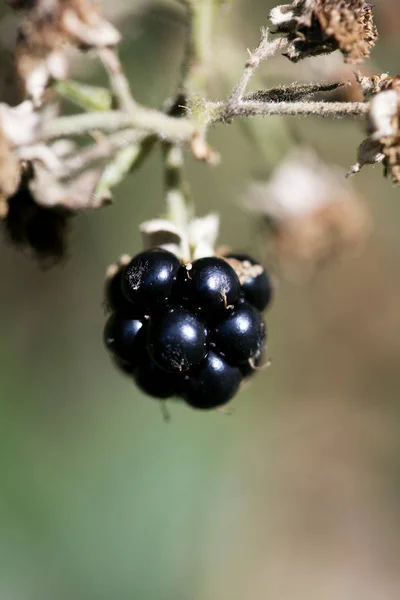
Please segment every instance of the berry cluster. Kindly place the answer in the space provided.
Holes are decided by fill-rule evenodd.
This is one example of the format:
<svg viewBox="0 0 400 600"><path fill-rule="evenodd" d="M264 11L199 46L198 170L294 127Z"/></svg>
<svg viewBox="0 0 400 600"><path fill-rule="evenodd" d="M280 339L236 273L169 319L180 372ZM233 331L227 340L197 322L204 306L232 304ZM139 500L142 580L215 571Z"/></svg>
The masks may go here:
<svg viewBox="0 0 400 600"><path fill-rule="evenodd" d="M106 285L106 303L112 312L105 326L104 341L118 367L133 378L139 388L148 395L163 399L173 396L180 396L193 408L210 409L226 404L236 393L242 380L252 374L261 360L266 340L266 329L261 313L271 301L271 285L265 270L250 257L239 255L231 255L225 258L209 257L197 260L191 264L182 264L174 254L159 248L137 254L129 263L115 268Z"/></svg>

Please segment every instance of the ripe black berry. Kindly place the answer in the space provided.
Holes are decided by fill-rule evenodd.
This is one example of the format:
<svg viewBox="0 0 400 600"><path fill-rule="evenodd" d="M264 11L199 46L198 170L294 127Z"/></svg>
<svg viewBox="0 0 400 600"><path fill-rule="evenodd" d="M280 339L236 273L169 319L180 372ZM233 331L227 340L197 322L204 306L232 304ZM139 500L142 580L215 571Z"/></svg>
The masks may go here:
<svg viewBox="0 0 400 600"><path fill-rule="evenodd" d="M139 304L149 310L162 303L170 296L173 284L175 282L181 263L175 255L162 249L157 248L155 249L143 252L134 257L125 268L122 278L122 289L126 297L133 303Z"/></svg>
<svg viewBox="0 0 400 600"><path fill-rule="evenodd" d="M265 310L270 303L272 298L273 291L271 282L265 270L257 261L246 255L234 254L230 254L227 258L231 258L240 262L243 273L243 280L241 280L241 288L245 298L249 302L260 311ZM255 267L263 271L252 274L252 267Z"/></svg>
<svg viewBox="0 0 400 600"><path fill-rule="evenodd" d="M185 377L185 381L182 394L187 404L195 408L202 409L211 409L226 404L236 393L239 387L242 377L239 368L229 365L226 360L215 352L210 351L204 359L196 369Z"/></svg>
<svg viewBox="0 0 400 600"><path fill-rule="evenodd" d="M202 360L207 350L207 331L204 323L192 313L182 308L174 308L169 310L160 317L151 320L147 337L147 347L151 357L159 367L167 371L186 371Z"/></svg>
<svg viewBox="0 0 400 600"><path fill-rule="evenodd" d="M113 362L117 369L123 373L128 376L132 376L134 371L134 364L128 361L122 359L115 355L112 358Z"/></svg>
<svg viewBox="0 0 400 600"><path fill-rule="evenodd" d="M122 292L122 278L124 269L121 267L111 276L107 278L105 285L105 300L106 308L109 310L121 312L125 314L133 314L133 305Z"/></svg>
<svg viewBox="0 0 400 600"><path fill-rule="evenodd" d="M214 334L214 340L219 350L225 355L228 360L234 364L242 363L258 356L263 349L265 338L265 326L259 311L247 302L243 302L236 307L216 328Z"/></svg>
<svg viewBox="0 0 400 600"><path fill-rule="evenodd" d="M159 368L145 351L134 373L134 381L142 392L151 396L158 398L168 398L176 393L176 379L174 375Z"/></svg>
<svg viewBox="0 0 400 600"><path fill-rule="evenodd" d="M240 292L240 285L238 277L232 267L225 261L216 257L206 257L198 260L194 262L189 274L194 300L199 307L204 309L207 315L212 315L213 312L222 313L228 306L232 306L238 299Z"/></svg>
<svg viewBox="0 0 400 600"><path fill-rule="evenodd" d="M236 393L243 379L252 375L261 362L266 338L266 328L260 312L271 300L271 288L268 277L262 267L247 255L232 255L225 259L214 257L202 258L190 264L182 264L175 255L158 248L138 255L124 267L119 266L128 259L123 258L108 270L109 277L106 283L106 304L113 313L107 321L104 332L104 341L117 368L130 377L143 392L156 398L165 399L174 396L184 399L187 404L197 409L210 409L226 404Z"/></svg>
<svg viewBox="0 0 400 600"><path fill-rule="evenodd" d="M133 365L137 362L144 349L144 339L143 322L138 319L134 319L127 317L119 313L113 313L109 318L105 326L104 333L104 342L109 351L119 358Z"/></svg>

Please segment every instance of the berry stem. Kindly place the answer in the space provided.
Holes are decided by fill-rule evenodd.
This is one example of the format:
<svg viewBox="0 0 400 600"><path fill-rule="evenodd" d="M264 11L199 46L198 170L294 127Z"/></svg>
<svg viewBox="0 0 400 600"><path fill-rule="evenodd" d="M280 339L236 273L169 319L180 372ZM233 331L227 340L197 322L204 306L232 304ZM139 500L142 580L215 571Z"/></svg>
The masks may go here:
<svg viewBox="0 0 400 600"><path fill-rule="evenodd" d="M183 167L184 163L183 150L180 145L165 143L163 145L165 198L167 210L167 219L186 233L191 216L192 210L189 201L189 193L187 184L183 177ZM190 247L186 236L184 235L181 242L181 257L190 261Z"/></svg>

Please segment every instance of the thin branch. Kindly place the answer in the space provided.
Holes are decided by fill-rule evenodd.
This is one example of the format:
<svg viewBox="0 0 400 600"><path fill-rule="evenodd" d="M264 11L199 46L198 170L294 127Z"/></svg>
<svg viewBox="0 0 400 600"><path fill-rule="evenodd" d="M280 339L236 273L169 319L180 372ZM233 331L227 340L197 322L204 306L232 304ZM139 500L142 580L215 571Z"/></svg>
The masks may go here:
<svg viewBox="0 0 400 600"><path fill-rule="evenodd" d="M127 129L106 137L102 137L95 143L85 148L79 152L65 159L62 164L62 171L60 174L61 177L69 177L86 168L94 163L108 159L118 150L120 150L134 143L142 144L145 134L140 134L136 131L132 129Z"/></svg>
<svg viewBox="0 0 400 600"><path fill-rule="evenodd" d="M163 140L173 143L177 143L193 141L201 130L190 119L170 117L159 111L148 109L138 108L134 117L117 110L104 112L91 112L58 118L45 123L39 132L38 142L64 137L86 134L97 130L110 133L131 127L139 131L154 135ZM234 105L230 102L207 102L199 112L204 123L211 124L228 120L234 117L243 117L277 115L332 117L358 116L367 114L369 109L368 103L356 102L327 102L323 101L315 102L263 102L245 101Z"/></svg>
<svg viewBox="0 0 400 600"><path fill-rule="evenodd" d="M115 132L130 127L156 135L163 140L177 143L190 140L197 130L196 125L188 119L180 119L168 116L160 111L138 107L134 115L117 110L104 112L91 112L70 116L60 117L44 124L39 133L39 140L43 141L58 138L85 134L97 130L105 132Z"/></svg>
<svg viewBox="0 0 400 600"><path fill-rule="evenodd" d="M116 49L109 47L103 47L98 49L98 55L106 69L108 73L112 89L119 102L119 108L129 114L133 113L137 109L137 105L131 93L129 83L122 68Z"/></svg>
<svg viewBox="0 0 400 600"><path fill-rule="evenodd" d="M97 130L105 132L114 132L129 127L130 123L129 115L127 115L121 111L116 111L98 112L91 112L76 114L78 115L60 117L49 121L43 124L39 132L39 141L49 140L61 137L67 137L85 134Z"/></svg>
<svg viewBox="0 0 400 600"><path fill-rule="evenodd" d="M197 131L196 125L188 119L171 117L159 111L145 108L140 108L136 111L135 118L131 117L131 125L137 128L148 132L157 135L160 139L174 143L179 143L191 139Z"/></svg>
<svg viewBox="0 0 400 600"><path fill-rule="evenodd" d="M229 104L235 105L242 101L244 95L250 80L262 61L271 57L276 53L278 49L283 48L286 42L285 38L277 38L271 41L269 38L269 29L262 29L262 36L259 44L253 52L250 52L250 57L245 66L243 74L238 84L234 88L228 101Z"/></svg>
<svg viewBox="0 0 400 600"><path fill-rule="evenodd" d="M329 117L362 116L368 113L369 107L368 103L358 102L327 102L323 101L313 102L262 102L246 101L233 105L230 103L214 103L213 107L215 111L212 118L212 122L220 122L236 117L267 116L306 116Z"/></svg>

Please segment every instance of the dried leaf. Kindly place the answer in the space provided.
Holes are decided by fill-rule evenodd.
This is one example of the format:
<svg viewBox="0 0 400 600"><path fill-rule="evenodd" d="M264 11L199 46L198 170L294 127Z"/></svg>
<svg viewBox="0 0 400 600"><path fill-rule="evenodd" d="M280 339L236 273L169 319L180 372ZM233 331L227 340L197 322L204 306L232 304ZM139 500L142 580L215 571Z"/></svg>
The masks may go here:
<svg viewBox="0 0 400 600"><path fill-rule="evenodd" d="M340 82L335 83L322 84L305 84L293 83L287 86L280 86L266 90L262 90L246 95L243 100L247 101L274 102L291 102L304 99L314 94L318 93L334 91L346 85L346 83Z"/></svg>

